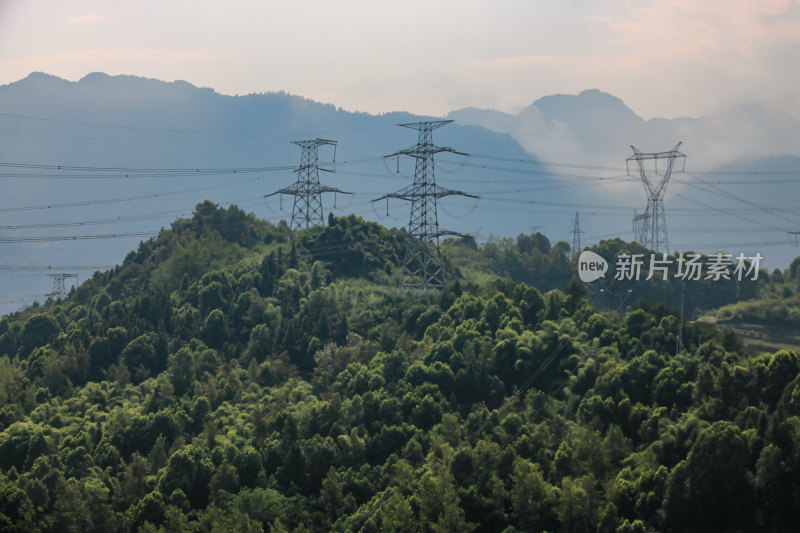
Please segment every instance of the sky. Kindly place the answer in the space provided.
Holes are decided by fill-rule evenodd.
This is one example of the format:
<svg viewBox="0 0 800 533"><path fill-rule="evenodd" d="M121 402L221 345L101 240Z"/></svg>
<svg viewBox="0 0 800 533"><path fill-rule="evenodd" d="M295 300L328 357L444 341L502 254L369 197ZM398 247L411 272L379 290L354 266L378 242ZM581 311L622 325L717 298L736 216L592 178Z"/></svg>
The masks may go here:
<svg viewBox="0 0 800 533"><path fill-rule="evenodd" d="M516 112L543 96L596 88L616 95L643 118L701 117L736 103L759 102L777 106L800 118L800 0L346 0L331 1L155 0L0 0L0 84L12 83L37 70L75 81L92 72L139 75L168 81L182 80L226 94L285 91L352 110L379 113L400 110L436 116L467 106Z"/></svg>

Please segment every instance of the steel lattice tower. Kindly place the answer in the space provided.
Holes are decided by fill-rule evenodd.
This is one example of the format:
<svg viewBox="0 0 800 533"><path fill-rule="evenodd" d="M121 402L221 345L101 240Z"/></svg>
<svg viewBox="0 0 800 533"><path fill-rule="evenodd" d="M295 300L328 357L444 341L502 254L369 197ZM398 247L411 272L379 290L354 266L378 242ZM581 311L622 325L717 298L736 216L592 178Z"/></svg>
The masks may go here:
<svg viewBox="0 0 800 533"><path fill-rule="evenodd" d="M278 194L285 194L294 196L294 201L290 228L292 232L298 231L316 225L324 224L321 194L327 192L350 194L339 189L320 184L319 177L319 171L334 172L331 170L319 167L318 160L319 147L323 145L337 145L337 141L317 138L312 140L292 141L293 144L300 146L302 150L300 166L295 170L298 174L296 183L289 187L281 189L264 197L268 197Z"/></svg>
<svg viewBox="0 0 800 533"><path fill-rule="evenodd" d="M418 140L416 145L385 157L405 155L415 158L415 174L413 184L393 193L388 194L375 200L394 198L411 201L411 208L408 229L408 240L399 288L418 292L437 291L441 290L445 283L445 275L443 270L439 242L440 236L453 235L465 236L458 233L441 229L438 223L437 200L445 196L458 195L476 198L478 197L461 191L447 189L436 185L434 170L434 154L442 152L449 152L461 155L468 155L450 148L433 145L433 131L452 122L452 120L443 120L414 123L398 124L403 127L418 130Z"/></svg>
<svg viewBox="0 0 800 533"><path fill-rule="evenodd" d="M581 239L580 235L584 233L580 228L579 215L576 211L574 221L574 227L571 233L573 237L572 248L572 254L573 260L580 253L581 249Z"/></svg>
<svg viewBox="0 0 800 533"><path fill-rule="evenodd" d="M669 246L666 221L663 203L663 197L677 158L686 156L677 150L683 144L679 142L671 151L652 153L642 153L635 146L631 146L635 154L626 159L627 169L630 174L630 161L636 161L640 177L645 187L648 198L647 208L643 214L635 214L633 223L636 240L641 244L656 252L669 252ZM650 160L654 162L655 170L654 175L659 177L658 164L660 160L666 160L666 166L658 183L648 178L645 162Z"/></svg>
<svg viewBox="0 0 800 533"><path fill-rule="evenodd" d="M56 274L48 274L53 280L53 292L45 295L51 297L55 300L59 300L66 297L65 279L74 278L76 281L76 286L78 281L78 274L61 273Z"/></svg>

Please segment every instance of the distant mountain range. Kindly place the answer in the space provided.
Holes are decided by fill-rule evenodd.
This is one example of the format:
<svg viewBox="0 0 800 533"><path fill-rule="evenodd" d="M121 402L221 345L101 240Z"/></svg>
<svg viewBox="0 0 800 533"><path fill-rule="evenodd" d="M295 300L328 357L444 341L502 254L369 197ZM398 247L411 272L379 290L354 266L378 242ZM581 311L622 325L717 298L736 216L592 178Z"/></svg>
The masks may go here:
<svg viewBox="0 0 800 533"><path fill-rule="evenodd" d="M493 131L511 134L528 152L546 160L561 161L565 159L591 164L606 164L618 166L631 154L630 144L648 152L668 150L679 141L684 141L683 150L689 157L687 169L710 170L751 156L800 155L800 122L787 112L759 104L735 106L703 118L654 119L643 120L615 96L593 89L575 95L554 95L541 98L515 115L489 110L467 108L451 112L448 117L461 123L478 125Z"/></svg>
<svg viewBox="0 0 800 533"><path fill-rule="evenodd" d="M630 144L645 152L666 152L682 140L680 151L686 154L685 173L674 174L667 190L665 205L672 249L723 250L731 253L759 249L771 267L783 267L800 252L793 237L786 232L800 229L800 122L786 111L759 104L733 106L703 118L642 119L616 97L592 88L577 95L554 95L541 98L515 115L489 110L467 108L451 112L447 117L460 123L478 125L497 132L508 133L543 164L554 162L550 170L564 173L564 162L587 166L586 173L604 166L626 171L625 159L633 153ZM624 186L594 189L598 198L608 199L610 190L618 202L643 202L645 196L641 184L635 180ZM622 228L606 221L603 227Z"/></svg>
<svg viewBox="0 0 800 533"><path fill-rule="evenodd" d="M338 141L336 152L321 150L319 159L336 174L321 173L322 182L357 194L336 197L336 213L353 212L393 227L407 225L409 206L400 201L378 204L370 200L410 184L415 168L410 158L382 158L417 143L416 132L396 124L433 119L404 113L377 115L351 112L281 92L230 97L186 83L93 73L75 83L37 72L17 82L0 86L0 162L29 165L0 168L4 186L0 209L0 262L4 265L116 265L139 241L207 199L223 205L232 202L273 221L291 216L291 198L284 198L282 213L278 198L263 199L264 195L293 183L301 151L289 141L322 137ZM447 153L437 155L437 183L482 196L479 201L451 196L440 201L440 224L450 229L474 234L478 239L541 231L552 240L569 240L575 212L580 212L585 243L617 235L629 240L633 209L644 209L645 197L638 178L627 179L623 168L632 144L645 151L667 150L683 139L688 171L720 169L730 174L675 174L666 203L672 248L708 249L742 243L750 253L757 242L784 242L762 252L772 266L786 266L798 249L786 245L786 230L800 228L800 216L758 208L796 207L799 125L791 115L757 106L736 107L702 119L642 119L615 97L594 89L575 95L544 96L516 115L470 108L452 112L446 117L457 122L434 132L435 143L472 154L469 158ZM0 308L6 311L48 291L52 282L40 272L2 274ZM769 169L772 185L761 187L752 174L736 174L744 165L753 170ZM125 168L168 169L221 169L216 175L205 172L125 172ZM705 181L742 181L723 195ZM92 167L84 171L64 171L67 165ZM741 234L749 219L756 234ZM333 208L333 197L327 196L324 209ZM116 235L112 238L84 239L99 235Z"/></svg>

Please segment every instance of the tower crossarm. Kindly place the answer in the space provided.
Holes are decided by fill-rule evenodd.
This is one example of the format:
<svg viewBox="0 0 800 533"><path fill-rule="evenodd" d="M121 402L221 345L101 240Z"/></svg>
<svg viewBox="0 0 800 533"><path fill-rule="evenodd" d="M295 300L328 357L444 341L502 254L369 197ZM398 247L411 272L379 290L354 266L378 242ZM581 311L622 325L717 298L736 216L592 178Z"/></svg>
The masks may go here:
<svg viewBox="0 0 800 533"><path fill-rule="evenodd" d="M440 230L437 236L439 237L448 236L455 236L474 240L474 236L470 234L463 233L457 232L450 230Z"/></svg>
<svg viewBox="0 0 800 533"><path fill-rule="evenodd" d="M636 161L640 177L647 190L649 199L662 199L673 170L676 158L685 158L686 156L678 150L683 142L679 142L669 151L647 153L639 151L635 146L631 145L634 154L626 159L626 165L630 174L630 169L629 165L631 161ZM665 169L663 178L656 184L650 181L646 174L645 161L650 160L655 160L657 172L658 160L667 159L667 168Z"/></svg>
<svg viewBox="0 0 800 533"><path fill-rule="evenodd" d="M388 198L394 198L408 201L412 201L423 195L438 198L457 195L477 199L481 197L462 191L449 189L436 185L430 186L428 190L423 193L418 185L410 185L395 192L387 194L373 200L374 202Z"/></svg>
<svg viewBox="0 0 800 533"><path fill-rule="evenodd" d="M426 158L438 153L446 152L464 156L469 156L468 153L458 151L452 148L425 144L419 144L383 157L389 158L401 155L405 155L417 158Z"/></svg>
<svg viewBox="0 0 800 533"><path fill-rule="evenodd" d="M338 145L338 141L320 138L310 140L302 140L290 141L294 144L299 146L303 148L311 147L323 145Z"/></svg>
<svg viewBox="0 0 800 533"><path fill-rule="evenodd" d="M440 120L436 121L427 121L412 123L404 123L398 124L399 126L418 130L434 130L454 122L453 120Z"/></svg>
<svg viewBox="0 0 800 533"><path fill-rule="evenodd" d="M449 196L462 196L477 199L481 198L479 196L468 193L458 190L448 189L438 186L434 186L435 190L434 195L438 198Z"/></svg>
<svg viewBox="0 0 800 533"><path fill-rule="evenodd" d="M274 196L279 194L294 195L300 195L308 193L312 194L317 193L329 193L331 192L339 194L345 194L352 195L353 193L348 191L344 191L340 189L324 185L320 185L316 187L309 187L305 184L294 184L288 187L283 188L274 192L263 195L264 198Z"/></svg>
<svg viewBox="0 0 800 533"><path fill-rule="evenodd" d="M640 178L645 187L647 196L647 206L644 214L635 214L633 222L636 238L640 243L657 252L669 250L666 220L663 203L663 198L677 159L687 157L677 149L683 144L679 142L670 151L646 153L639 151L635 146L631 146L634 153L626 159L626 166L630 174L630 162L635 161L638 168ZM654 168L653 177L649 177L646 165L646 161L653 161ZM666 166L660 174L658 166L660 160L666 160Z"/></svg>

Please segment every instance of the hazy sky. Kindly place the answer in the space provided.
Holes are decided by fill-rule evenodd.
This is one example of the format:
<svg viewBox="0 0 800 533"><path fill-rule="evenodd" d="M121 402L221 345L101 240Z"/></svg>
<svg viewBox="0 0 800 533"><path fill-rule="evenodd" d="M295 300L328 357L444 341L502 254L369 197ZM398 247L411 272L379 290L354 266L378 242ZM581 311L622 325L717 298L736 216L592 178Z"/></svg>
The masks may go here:
<svg viewBox="0 0 800 533"><path fill-rule="evenodd" d="M800 115L800 0L494 0L490 1L452 0L340 0L336 1L152 0L0 0L0 85L15 81L36 70L75 80L93 71L187 81L230 95L282 90L354 110L374 113L401 110L437 116L467 105L515 112L544 95L598 88L618 96L643 117L703 116L724 105L746 101L767 101Z"/></svg>

